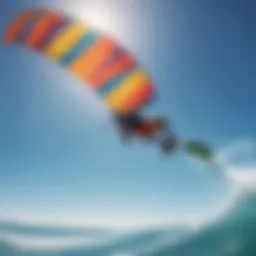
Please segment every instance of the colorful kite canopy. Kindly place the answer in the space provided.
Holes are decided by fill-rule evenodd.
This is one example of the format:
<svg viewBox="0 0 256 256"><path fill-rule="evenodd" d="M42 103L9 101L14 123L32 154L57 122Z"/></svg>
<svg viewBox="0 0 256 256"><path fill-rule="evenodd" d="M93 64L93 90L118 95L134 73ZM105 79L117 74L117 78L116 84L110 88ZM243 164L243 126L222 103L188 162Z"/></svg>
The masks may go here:
<svg viewBox="0 0 256 256"><path fill-rule="evenodd" d="M16 16L8 27L5 34L5 43L10 44L18 44L36 51L46 57L53 62L63 65L80 79L88 86L100 95L108 107L115 112L120 113L126 113L139 110L153 98L155 91L149 77L146 72L142 70L132 55L121 47L117 42L106 35L79 21L70 17L63 13L56 11L36 9L32 9L23 11Z"/></svg>

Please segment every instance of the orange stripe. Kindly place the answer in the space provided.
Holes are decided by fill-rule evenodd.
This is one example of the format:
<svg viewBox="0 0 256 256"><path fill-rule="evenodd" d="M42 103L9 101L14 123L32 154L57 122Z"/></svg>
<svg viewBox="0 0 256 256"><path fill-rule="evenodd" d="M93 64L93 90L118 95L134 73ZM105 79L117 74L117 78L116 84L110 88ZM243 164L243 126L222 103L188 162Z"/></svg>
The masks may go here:
<svg viewBox="0 0 256 256"><path fill-rule="evenodd" d="M8 27L4 37L4 41L6 44L10 44L14 42L20 30L27 21L33 16L34 12L32 11L27 11L19 14L13 21L9 27Z"/></svg>
<svg viewBox="0 0 256 256"><path fill-rule="evenodd" d="M131 56L127 55L122 55L122 56L109 65L98 70L91 75L88 79L89 82L94 85L95 88L99 88L100 86L104 84L109 80L121 74L134 64L134 61Z"/></svg>
<svg viewBox="0 0 256 256"><path fill-rule="evenodd" d="M101 37L86 51L76 60L70 65L71 70L76 73L78 74L85 79L91 74L96 67L105 61L110 56L113 51L115 47L115 43L109 39L104 37Z"/></svg>
<svg viewBox="0 0 256 256"><path fill-rule="evenodd" d="M37 22L27 37L26 41L25 42L26 45L34 48L37 42L44 34L52 23L53 20L58 16L56 13L52 12L48 12L43 15L42 16Z"/></svg>
<svg viewBox="0 0 256 256"><path fill-rule="evenodd" d="M144 102L152 96L153 92L153 88L150 84L144 83L145 84L140 84L136 90L134 90L128 94L123 98L122 105L120 106L120 110L123 112L129 112L135 110L145 103Z"/></svg>
<svg viewBox="0 0 256 256"><path fill-rule="evenodd" d="M88 69L88 72L85 73L85 78L88 78L94 71L98 69L113 56L114 53L117 48L117 45L111 40L106 38L106 39L102 41L102 45L99 45L97 50L97 48L94 49L94 53L91 52L90 56L87 57L89 58L85 61L87 61L89 65L86 67L89 67L84 69ZM94 60L94 64L92 61L92 60Z"/></svg>

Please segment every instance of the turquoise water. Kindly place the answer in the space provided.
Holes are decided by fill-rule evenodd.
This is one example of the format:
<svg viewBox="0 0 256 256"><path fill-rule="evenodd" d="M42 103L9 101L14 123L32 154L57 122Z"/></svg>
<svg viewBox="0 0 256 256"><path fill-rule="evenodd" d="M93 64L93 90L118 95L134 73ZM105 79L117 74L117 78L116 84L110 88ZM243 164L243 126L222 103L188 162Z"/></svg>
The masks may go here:
<svg viewBox="0 0 256 256"><path fill-rule="evenodd" d="M3 256L101 256L189 256L193 255L200 256L256 256L256 193L251 193L242 196L238 199L236 204L225 215L214 222L196 231L187 227L181 226L143 231L132 231L119 233L113 230L97 229L42 227L19 225L11 223L0 223L0 230L4 241L0 245L0 255ZM34 249L29 250L24 247L15 245L10 238L16 235L34 238L35 236L53 239L57 237L63 239L77 238L81 239L81 237L94 239L97 243L73 245L61 248L44 250Z"/></svg>

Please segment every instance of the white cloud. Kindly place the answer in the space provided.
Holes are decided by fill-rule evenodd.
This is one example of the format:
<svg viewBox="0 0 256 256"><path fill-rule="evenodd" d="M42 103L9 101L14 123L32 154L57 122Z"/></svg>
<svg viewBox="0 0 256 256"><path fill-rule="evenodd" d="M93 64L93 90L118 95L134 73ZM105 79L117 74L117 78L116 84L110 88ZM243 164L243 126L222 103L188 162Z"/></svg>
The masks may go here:
<svg viewBox="0 0 256 256"><path fill-rule="evenodd" d="M256 189L256 163L251 165L250 165L230 166L227 171L227 174L229 178L233 183L233 184L238 186L241 188L243 188Z"/></svg>
<svg viewBox="0 0 256 256"><path fill-rule="evenodd" d="M254 140L240 140L230 145L224 149L219 152L217 159L220 164L225 172L226 176L231 183L239 188L246 189L256 188L256 144Z"/></svg>
<svg viewBox="0 0 256 256"><path fill-rule="evenodd" d="M220 150L219 154L218 155L218 161L222 163L222 165L231 165L233 161L234 162L240 161L244 163L246 162L244 161L255 161L256 163L256 141L255 141L251 139L242 139L244 140L239 140Z"/></svg>

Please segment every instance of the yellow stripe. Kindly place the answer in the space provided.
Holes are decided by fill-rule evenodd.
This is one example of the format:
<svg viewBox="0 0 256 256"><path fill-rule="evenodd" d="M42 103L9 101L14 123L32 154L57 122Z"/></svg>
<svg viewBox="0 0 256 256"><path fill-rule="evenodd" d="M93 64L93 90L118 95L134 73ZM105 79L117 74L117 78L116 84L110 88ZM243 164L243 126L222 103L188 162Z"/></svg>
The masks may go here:
<svg viewBox="0 0 256 256"><path fill-rule="evenodd" d="M136 69L128 78L119 85L118 86L113 92L109 94L105 97L105 101L108 106L115 109L119 109L121 107L122 103L124 97L132 91L137 89L136 88L142 83L144 83L148 81L148 77L145 72L139 69Z"/></svg>
<svg viewBox="0 0 256 256"><path fill-rule="evenodd" d="M75 44L88 29L88 27L83 24L76 23L78 24L72 24L68 26L57 35L45 50L45 55L51 59L56 60L58 60L66 54Z"/></svg>

